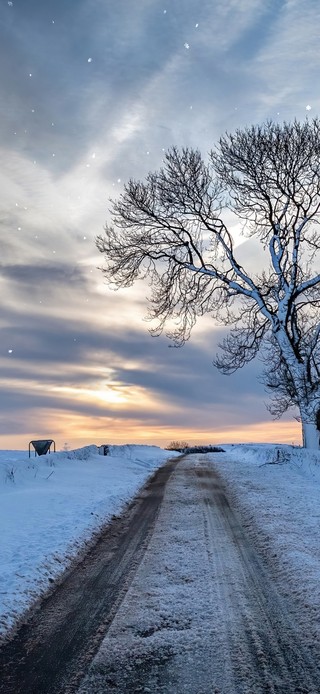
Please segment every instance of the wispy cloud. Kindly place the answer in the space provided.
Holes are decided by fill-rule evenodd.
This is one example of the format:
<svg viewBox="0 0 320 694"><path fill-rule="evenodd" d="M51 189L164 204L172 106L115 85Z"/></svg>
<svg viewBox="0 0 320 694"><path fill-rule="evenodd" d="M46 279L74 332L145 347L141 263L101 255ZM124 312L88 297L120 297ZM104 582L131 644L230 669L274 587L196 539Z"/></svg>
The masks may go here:
<svg viewBox="0 0 320 694"><path fill-rule="evenodd" d="M312 104L313 113L319 112L320 102L317 86L320 63L319 34L318 28L320 20L320 5L312 0L302 3L297 0L288 0L280 6L272 25L272 29L269 33L267 41L260 47L250 71L259 82L260 86L256 95L257 99L257 115L262 118L279 115L281 119L296 117L302 119L306 114L306 106Z"/></svg>

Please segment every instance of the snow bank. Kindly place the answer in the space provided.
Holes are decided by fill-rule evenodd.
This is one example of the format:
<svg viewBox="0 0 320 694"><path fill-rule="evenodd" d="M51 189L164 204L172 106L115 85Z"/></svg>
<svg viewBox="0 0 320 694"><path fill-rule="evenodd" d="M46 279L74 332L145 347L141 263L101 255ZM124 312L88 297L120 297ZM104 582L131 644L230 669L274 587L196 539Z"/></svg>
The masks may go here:
<svg viewBox="0 0 320 694"><path fill-rule="evenodd" d="M320 465L320 451L307 450L297 446L281 444L229 444L223 446L224 451L236 461L243 463L250 461L253 466L260 466L264 464L280 463L286 463L304 468L305 470L310 468L310 466Z"/></svg>
<svg viewBox="0 0 320 694"><path fill-rule="evenodd" d="M119 514L127 503L143 485L148 477L173 454L153 446L111 446L109 456L98 455L98 447L91 445L76 450L52 453L39 457L30 457L22 451L0 451L0 524L2 529L0 552L0 636L12 627L27 608L57 579L85 545L114 514Z"/></svg>

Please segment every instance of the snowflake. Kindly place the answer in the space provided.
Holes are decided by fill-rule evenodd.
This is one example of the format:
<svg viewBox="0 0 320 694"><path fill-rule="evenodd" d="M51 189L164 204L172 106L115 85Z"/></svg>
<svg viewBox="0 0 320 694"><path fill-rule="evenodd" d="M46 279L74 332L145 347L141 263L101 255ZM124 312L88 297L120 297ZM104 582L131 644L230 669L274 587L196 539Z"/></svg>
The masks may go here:
<svg viewBox="0 0 320 694"><path fill-rule="evenodd" d="M167 12L166 8L163 12L165 15Z"/></svg>
<svg viewBox="0 0 320 694"><path fill-rule="evenodd" d="M198 28L199 26L199 25L197 22L195 25L195 28Z"/></svg>
<svg viewBox="0 0 320 694"><path fill-rule="evenodd" d="M187 50L188 49L190 48L189 44L186 42L185 41L184 46Z"/></svg>
<svg viewBox="0 0 320 694"><path fill-rule="evenodd" d="M32 73L29 73L29 77L31 78L32 77Z"/></svg>
<svg viewBox="0 0 320 694"><path fill-rule="evenodd" d="M309 111L311 110L311 105L308 104L306 107L306 110Z"/></svg>
<svg viewBox="0 0 320 694"><path fill-rule="evenodd" d="M12 349L8 349L8 353L10 354L14 351ZM8 2L8 4L9 4L9 3Z"/></svg>
<svg viewBox="0 0 320 694"><path fill-rule="evenodd" d="M90 63L92 62L92 58L90 58L92 57L88 58L87 62Z"/></svg>
<svg viewBox="0 0 320 694"><path fill-rule="evenodd" d="M8 6L12 7L13 6L13 2L10 0L8 0L8 4L7 2Z"/></svg>
<svg viewBox="0 0 320 694"><path fill-rule="evenodd" d="M118 178L117 181L119 183L121 183L121 178Z"/></svg>

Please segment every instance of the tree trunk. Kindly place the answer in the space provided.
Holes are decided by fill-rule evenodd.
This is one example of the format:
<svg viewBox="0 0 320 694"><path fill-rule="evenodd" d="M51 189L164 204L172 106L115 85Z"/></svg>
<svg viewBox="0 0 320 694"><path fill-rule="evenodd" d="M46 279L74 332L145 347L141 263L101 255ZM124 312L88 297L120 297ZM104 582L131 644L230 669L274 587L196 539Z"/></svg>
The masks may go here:
<svg viewBox="0 0 320 694"><path fill-rule="evenodd" d="M296 391L297 399L301 417L302 428L303 448L320 450L320 383L317 384L317 389L312 389L309 375L305 364L298 361L284 328L276 331L273 334L278 343L281 354L285 361L290 372Z"/></svg>
<svg viewBox="0 0 320 694"><path fill-rule="evenodd" d="M308 449L313 449L320 450L320 432L318 427L319 423L319 410L310 412L310 404L306 411L304 407L300 407L301 416L302 430L303 442L303 446Z"/></svg>

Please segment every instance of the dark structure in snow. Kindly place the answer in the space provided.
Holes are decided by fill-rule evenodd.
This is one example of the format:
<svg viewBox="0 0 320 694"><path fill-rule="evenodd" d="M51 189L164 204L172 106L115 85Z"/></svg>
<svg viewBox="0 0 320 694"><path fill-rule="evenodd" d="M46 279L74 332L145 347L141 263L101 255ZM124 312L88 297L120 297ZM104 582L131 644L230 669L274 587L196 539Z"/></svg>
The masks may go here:
<svg viewBox="0 0 320 694"><path fill-rule="evenodd" d="M30 446L32 445L34 449L35 455L41 456L46 454L50 451L52 443L54 447L54 452L56 451L55 442L54 440L34 440L29 442L29 456L30 458L31 452Z"/></svg>
<svg viewBox="0 0 320 694"><path fill-rule="evenodd" d="M98 445L99 455L105 456L109 454L109 445L104 444L99 446Z"/></svg>

